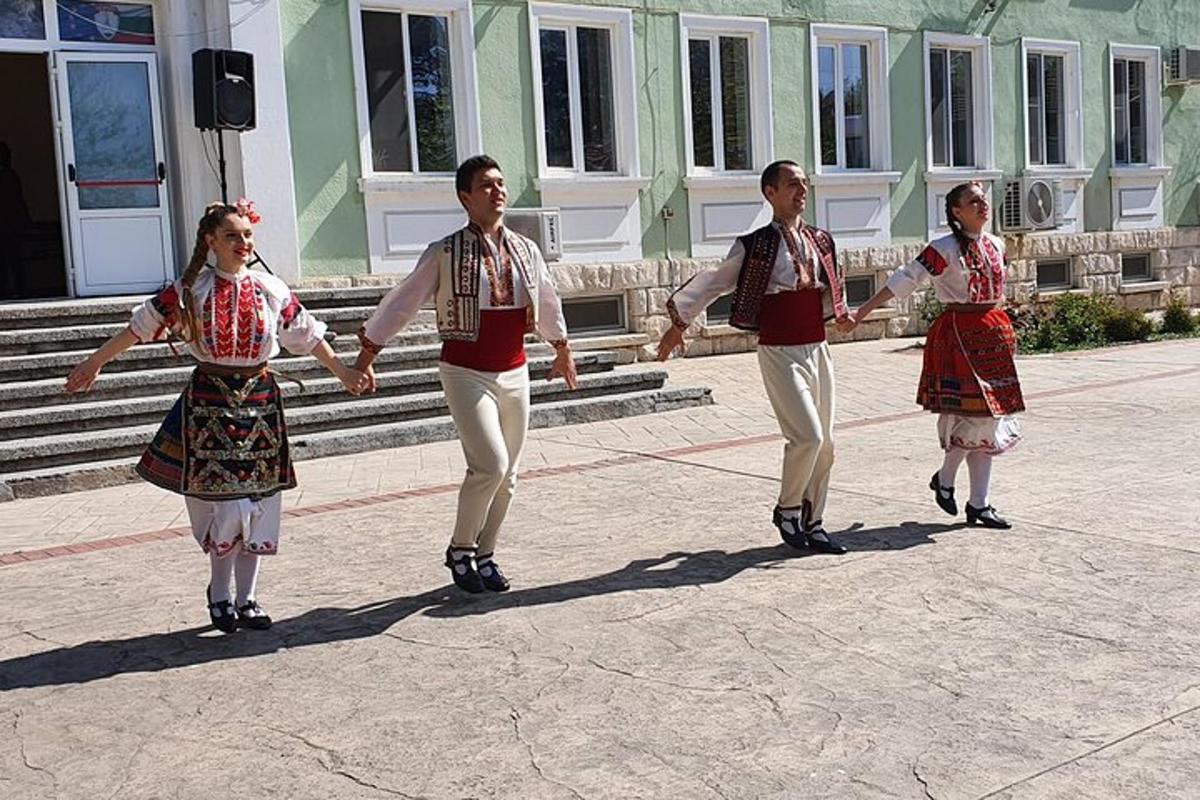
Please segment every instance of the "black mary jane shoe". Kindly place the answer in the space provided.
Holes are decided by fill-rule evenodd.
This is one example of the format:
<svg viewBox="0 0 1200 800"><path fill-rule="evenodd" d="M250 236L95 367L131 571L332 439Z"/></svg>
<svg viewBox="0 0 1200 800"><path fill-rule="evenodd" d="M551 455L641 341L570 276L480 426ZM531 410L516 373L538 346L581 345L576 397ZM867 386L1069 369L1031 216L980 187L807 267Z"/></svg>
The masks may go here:
<svg viewBox="0 0 1200 800"><path fill-rule="evenodd" d="M800 550L807 550L807 540L799 517L784 518L781 507L776 506L773 512L773 523L777 528L784 543L793 548Z"/></svg>
<svg viewBox="0 0 1200 800"><path fill-rule="evenodd" d="M504 592L510 588L510 584L497 563L491 560L491 554L477 556L478 573L485 589L494 592Z"/></svg>
<svg viewBox="0 0 1200 800"><path fill-rule="evenodd" d="M253 598L246 603L237 607L239 627L255 630L267 630L273 625L272 619Z"/></svg>
<svg viewBox="0 0 1200 800"><path fill-rule="evenodd" d="M929 487L935 494L935 498L938 506L946 513L952 516L956 516L958 512L958 508L954 495L955 489L952 487L948 488L940 486L940 471L934 473L930 482Z"/></svg>
<svg viewBox="0 0 1200 800"><path fill-rule="evenodd" d="M982 508L975 508L968 502L965 507L967 521L969 525L979 524L986 528L999 529L1010 529L1013 525L998 515L990 504Z"/></svg>
<svg viewBox="0 0 1200 800"><path fill-rule="evenodd" d="M810 550L820 553L841 555L847 553L847 548L833 540L820 524L817 524L806 532L807 545Z"/></svg>
<svg viewBox="0 0 1200 800"><path fill-rule="evenodd" d="M448 547L446 553L445 564L450 570L454 584L468 593L477 594L485 591L485 586L476 567L473 555L464 555L454 558L452 548Z"/></svg>
<svg viewBox="0 0 1200 800"><path fill-rule="evenodd" d="M238 626L238 618L232 602L227 600L213 603L211 599L211 585L205 589L211 623L216 628L226 634L234 633Z"/></svg>

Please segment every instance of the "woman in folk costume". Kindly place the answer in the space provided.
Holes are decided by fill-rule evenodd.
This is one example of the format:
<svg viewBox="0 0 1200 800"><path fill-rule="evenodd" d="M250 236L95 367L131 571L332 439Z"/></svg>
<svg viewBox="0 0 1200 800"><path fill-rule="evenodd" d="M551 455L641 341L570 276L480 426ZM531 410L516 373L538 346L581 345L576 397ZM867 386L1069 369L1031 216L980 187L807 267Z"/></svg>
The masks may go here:
<svg viewBox="0 0 1200 800"><path fill-rule="evenodd" d="M284 347L295 354L312 354L354 394L366 386L366 376L338 361L323 337L326 325L309 314L284 282L272 275L248 270L254 251L253 226L259 219L248 200L236 204L210 203L199 223L194 253L182 277L134 310L130 324L72 370L66 381L67 392L88 391L104 365L135 344L177 334L199 364L135 469L144 480L184 496L194 536L211 560L211 580L206 593L212 625L229 634L239 627L262 630L271 626L271 619L255 600L260 556L277 552L281 517L281 491L297 485L289 452L281 392L266 363ZM215 257L215 267L205 264L210 251ZM236 574L236 595L231 594Z"/></svg>
<svg viewBox="0 0 1200 800"><path fill-rule="evenodd" d="M528 429L530 393L524 346L525 333L539 333L557 352L546 379L562 376L570 389L576 389L576 373L561 303L542 255L534 242L503 226L508 192L498 162L483 154L464 161L456 171L456 192L468 216L468 225L429 246L405 280L389 292L358 333L362 347L356 366L367 373L373 389L371 365L383 346L409 323L425 303L435 300L438 332L442 342L438 373L464 453L468 471L459 492L456 523L444 560L456 585L467 592L506 591L510 584L494 558L495 545L515 492L517 469Z"/></svg>
<svg viewBox="0 0 1200 800"><path fill-rule="evenodd" d="M905 298L926 281L931 281L937 298L946 307L928 331L916 402L938 415L938 434L945 454L942 468L931 477L930 487L940 508L950 515L958 515L954 479L963 460L967 462L970 480L970 496L965 508L968 524L1004 529L1012 526L988 503L992 458L1016 446L1022 434L1014 414L1025 408L1014 360L1016 337L1003 305L1007 264L1003 240L984 231L991 211L983 186L974 182L957 185L946 195L946 214L951 233L930 243L915 261L894 272L885 286L855 312L856 325L875 308L893 298Z"/></svg>
<svg viewBox="0 0 1200 800"><path fill-rule="evenodd" d="M797 163L785 160L772 163L762 173L760 187L775 216L771 223L737 239L725 259L714 269L701 272L675 291L666 305L674 323L662 337L657 353L661 361L684 347L683 332L716 298L734 292L730 325L758 333L758 360L767 394L785 439L780 495L772 517L785 543L797 548L838 555L847 551L824 530L822 520L834 458L833 433L835 386L832 358L826 340L825 321L834 318L841 329L851 327L845 299L843 276L837 264L833 237L826 231L806 225L802 219L808 192L807 176Z"/></svg>

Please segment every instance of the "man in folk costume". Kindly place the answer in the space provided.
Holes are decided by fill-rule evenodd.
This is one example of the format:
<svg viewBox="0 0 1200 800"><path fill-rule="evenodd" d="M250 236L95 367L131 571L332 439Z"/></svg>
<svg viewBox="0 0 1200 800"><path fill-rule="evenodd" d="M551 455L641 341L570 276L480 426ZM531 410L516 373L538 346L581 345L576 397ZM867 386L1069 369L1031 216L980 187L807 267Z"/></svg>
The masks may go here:
<svg viewBox="0 0 1200 800"><path fill-rule="evenodd" d="M673 324L660 341L658 358L665 361L674 350L684 348L683 332L716 298L734 291L730 324L740 329L759 333L758 358L765 387L786 442L779 499L772 518L784 541L793 547L825 553L843 553L847 550L828 535L822 523L833 461L834 375L825 332L825 320L835 317L840 328L849 325L842 273L838 269L834 242L829 232L806 225L802 219L809 185L803 169L792 160L771 163L761 175L761 189L775 216L770 224L738 238L725 259L714 269L698 274L674 292L667 305Z"/></svg>
<svg viewBox="0 0 1200 800"><path fill-rule="evenodd" d="M517 468L528 428L530 396L524 344L525 333L537 333L554 346L556 354L546 380L562 376L571 390L577 388L576 374L560 300L537 244L503 225L508 193L503 174L494 160L483 154L466 160L456 171L456 190L469 218L468 226L428 246L411 275L389 292L359 332L361 347L356 366L368 373L371 390L375 386L370 366L387 341L399 333L428 301L435 300L438 333L443 342L438 373L464 452L468 469L458 497L457 519L444 560L456 585L471 593L508 590L510 584L494 558L495 546L515 490Z"/></svg>

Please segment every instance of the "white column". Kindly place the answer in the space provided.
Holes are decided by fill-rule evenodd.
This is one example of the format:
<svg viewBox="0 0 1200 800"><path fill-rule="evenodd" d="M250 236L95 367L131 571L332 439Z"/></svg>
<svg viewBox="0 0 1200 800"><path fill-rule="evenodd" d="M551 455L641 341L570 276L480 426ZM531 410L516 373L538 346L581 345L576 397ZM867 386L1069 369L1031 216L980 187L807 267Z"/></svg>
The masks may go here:
<svg viewBox="0 0 1200 800"><path fill-rule="evenodd" d="M225 135L240 139L242 185L245 196L253 200L264 221L256 233L257 247L272 271L291 285L300 279L299 240L284 65L280 0L263 0L261 5L250 5L241 0L228 0L229 16L234 26L230 30L231 49L250 52L254 55L256 110L256 130L246 133ZM237 20L248 13L247 7L255 8L253 18L245 24L236 25ZM237 199L231 182L231 201Z"/></svg>

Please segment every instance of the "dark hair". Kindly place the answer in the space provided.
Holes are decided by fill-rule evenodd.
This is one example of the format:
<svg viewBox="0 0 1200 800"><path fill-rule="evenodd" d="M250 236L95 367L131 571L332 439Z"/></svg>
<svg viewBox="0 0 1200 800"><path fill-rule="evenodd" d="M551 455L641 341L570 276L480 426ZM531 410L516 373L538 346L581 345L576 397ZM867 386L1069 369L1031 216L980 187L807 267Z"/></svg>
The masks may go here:
<svg viewBox="0 0 1200 800"><path fill-rule="evenodd" d="M954 235L962 256L966 257L971 245L970 239L966 235L962 224L954 215L952 210L958 206L962 196L973 187L982 186L977 180L955 185L947 194L945 198L945 210L947 223Z"/></svg>
<svg viewBox="0 0 1200 800"><path fill-rule="evenodd" d="M790 166L802 169L799 164L791 160L778 160L769 164L764 170L761 175L760 186L761 191L765 195L766 189L770 186L775 186L784 167Z"/></svg>
<svg viewBox="0 0 1200 800"><path fill-rule="evenodd" d="M485 154L480 154L467 159L457 168L455 178L456 192L470 193L475 176L480 172L493 168L499 169L499 164L491 157Z"/></svg>
<svg viewBox="0 0 1200 800"><path fill-rule="evenodd" d="M227 216L239 214L238 207L220 202L214 202L207 205L199 222L193 252L188 264L181 277L181 290L180 338L189 343L198 342L201 327L191 290L197 277L206 264L209 248L205 236L215 234Z"/></svg>

